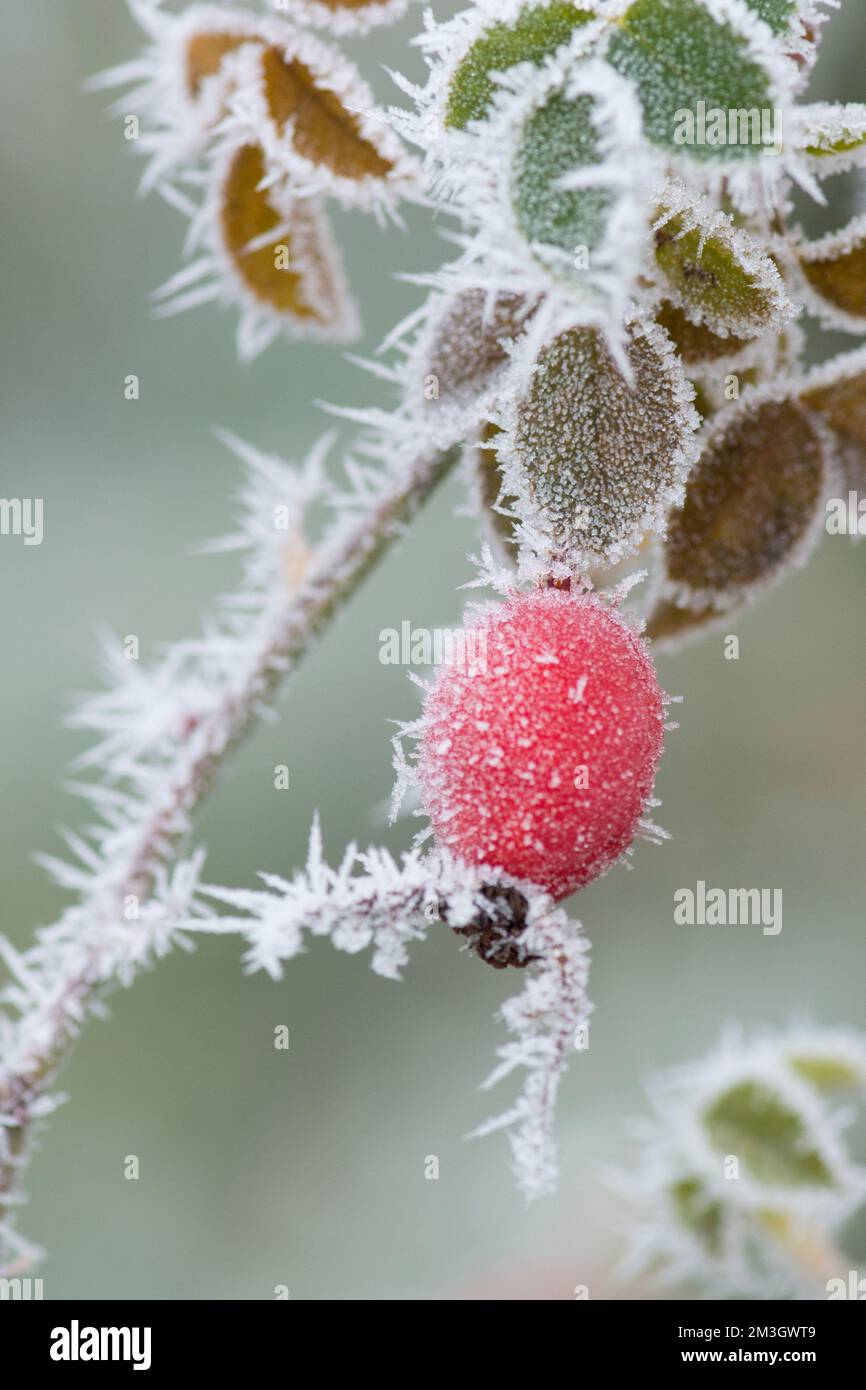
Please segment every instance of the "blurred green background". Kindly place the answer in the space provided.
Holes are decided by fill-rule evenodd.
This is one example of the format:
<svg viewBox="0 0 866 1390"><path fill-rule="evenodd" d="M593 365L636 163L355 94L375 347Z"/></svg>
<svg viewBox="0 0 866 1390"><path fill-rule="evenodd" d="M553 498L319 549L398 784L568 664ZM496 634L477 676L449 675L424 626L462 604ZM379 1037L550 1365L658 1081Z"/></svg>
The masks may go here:
<svg viewBox="0 0 866 1390"><path fill-rule="evenodd" d="M569 1297L580 1282L595 1296L630 1296L612 1277L624 1215L603 1189L598 1167L620 1156L623 1120L642 1109L642 1077L712 1046L725 1019L781 1025L799 1010L822 1022L864 1025L864 694L866 687L865 547L826 538L814 560L740 621L741 660L725 661L722 634L661 663L662 682L685 699L658 778L669 845L637 848L634 873L616 870L573 903L593 942L591 1049L572 1065L561 1098L562 1194L525 1211L515 1194L502 1137L466 1144L460 1136L508 1098L476 1092L503 1032L493 1014L521 981L464 956L446 930L419 947L400 987L318 941L277 983L242 975L236 940L205 941L191 958L179 952L113 999L111 1021L89 1025L61 1081L71 1098L54 1119L33 1165L23 1228L50 1251L44 1270L47 1297L270 1298L281 1283L298 1299ZM164 640L196 633L204 606L234 582L232 559L191 557L193 544L231 528L238 467L209 431L222 424L261 447L300 457L324 426L314 398L358 404L387 400L380 386L327 347L277 344L249 368L236 362L233 315L211 308L162 323L149 318L148 293L178 267L183 222L157 198L136 199L141 166L101 97L82 93L86 76L135 54L140 37L120 0L2 0L4 254L2 495L45 497L45 544L0 543L0 607L4 929L20 945L65 902L30 858L35 849L58 851L57 826L85 824L86 808L61 790L66 765L83 743L62 726L71 691L94 688L98 626L140 635L144 659ZM251 885L259 868L288 872L302 860L312 810L320 808L331 858L353 837L405 847L412 824L385 831L377 810L391 788L388 718L414 716L418 699L403 670L378 663L380 628L457 622L474 528L452 514L462 495L456 482L441 494L304 667L278 714L235 758L199 824L213 881ZM336 219L372 347L418 298L394 273L430 268L444 253L429 216L413 213L404 237L357 215ZM752 928L686 930L672 925L672 892L696 882L783 888L784 931L773 939ZM866 12L849 2L830 24L812 93L862 100ZM393 95L383 64L422 76L420 55L404 45L420 22L417 8L401 26L351 46L384 99ZM292 792L273 791L274 764L290 765ZM273 1028L291 1028L291 1051L274 1052ZM122 398L128 372L141 378L139 402ZM127 1154L140 1157L140 1181L123 1178ZM424 1180L427 1154L440 1157L440 1181Z"/></svg>

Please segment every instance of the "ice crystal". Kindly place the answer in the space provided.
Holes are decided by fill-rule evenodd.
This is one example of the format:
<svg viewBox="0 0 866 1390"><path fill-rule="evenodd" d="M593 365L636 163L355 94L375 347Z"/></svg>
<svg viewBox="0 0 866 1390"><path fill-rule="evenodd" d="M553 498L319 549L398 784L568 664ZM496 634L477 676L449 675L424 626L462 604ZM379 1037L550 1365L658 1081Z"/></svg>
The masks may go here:
<svg viewBox="0 0 866 1390"><path fill-rule="evenodd" d="M303 950L306 937L328 937L335 948L353 954L372 948L372 970L390 979L400 979L411 943L423 939L434 922L459 930L469 928L480 916L509 930L514 925L509 896L492 894L490 872L472 868L442 852L410 851L399 863L384 849L359 850L350 844L337 869L324 862L318 821L312 829L307 865L291 879L263 873L263 889L200 888L199 915L184 924L189 932L238 932L246 943L246 968L280 978L284 963ZM557 1172L553 1131L555 1104L559 1083L575 1045L576 1031L587 1019L588 944L577 926L534 885L500 875L495 887L517 892L523 908L518 933L511 943L527 966L524 990L502 1006L502 1016L513 1038L498 1049L499 1062L485 1083L485 1090L521 1069L526 1072L520 1095L506 1112L478 1127L477 1136L504 1129L510 1140L517 1182L528 1200L547 1194L555 1187ZM220 917L201 905L211 899L231 909Z"/></svg>
<svg viewBox="0 0 866 1390"><path fill-rule="evenodd" d="M292 20L313 26L327 29L337 36L347 35L366 34L373 29L398 21L405 13L411 0L262 0L263 5L283 11Z"/></svg>

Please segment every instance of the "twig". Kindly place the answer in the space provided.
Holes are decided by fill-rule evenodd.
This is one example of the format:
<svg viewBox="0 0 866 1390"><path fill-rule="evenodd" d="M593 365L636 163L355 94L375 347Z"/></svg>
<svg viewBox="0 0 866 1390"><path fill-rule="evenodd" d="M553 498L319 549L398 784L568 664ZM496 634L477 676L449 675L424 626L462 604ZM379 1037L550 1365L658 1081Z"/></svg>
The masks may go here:
<svg viewBox="0 0 866 1390"><path fill-rule="evenodd" d="M88 1013L98 1011L102 994L113 980L127 983L136 969L165 953L177 939L169 923L183 915L193 888L188 872L170 877L168 871L195 814L230 751L249 733L316 637L336 615L448 472L457 455L452 451L431 453L391 468L365 508L337 524L316 555L306 577L290 602L278 594L265 606L245 646L245 663L228 675L225 687L200 710L185 711L186 736L171 745L165 761L153 768L147 797L142 803L109 785L100 789L105 802L120 807L100 860L78 841L75 846L96 872L91 878L70 868L64 881L80 888L80 898L53 926L39 932L36 945L23 956L3 947L13 983L5 993L18 1015L3 1021L0 1055L0 1259L16 1263L37 1253L12 1230L11 1212L19 1200L20 1175L27 1162L33 1125L59 1103L46 1093Z"/></svg>

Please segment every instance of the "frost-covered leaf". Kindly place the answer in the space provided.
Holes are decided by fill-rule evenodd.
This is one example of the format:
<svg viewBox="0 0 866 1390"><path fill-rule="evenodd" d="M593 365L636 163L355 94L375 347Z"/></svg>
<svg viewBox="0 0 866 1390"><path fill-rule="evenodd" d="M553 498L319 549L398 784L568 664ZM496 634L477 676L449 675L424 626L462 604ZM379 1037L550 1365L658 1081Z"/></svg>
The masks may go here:
<svg viewBox="0 0 866 1390"><path fill-rule="evenodd" d="M235 270L249 290L258 298L279 312L300 320L313 319L323 324L333 317L336 297L327 258L320 249L316 219L305 215L309 210L302 204L295 202L288 217L281 217L260 185L265 173L263 154L257 146L245 145L237 151L230 164L224 185L221 217L224 246ZM288 248L287 268L280 267L277 248L285 242Z"/></svg>
<svg viewBox="0 0 866 1390"><path fill-rule="evenodd" d="M794 1027L785 1033L745 1038L739 1028L728 1027L718 1048L705 1058L652 1078L648 1087L653 1117L637 1130L636 1172L622 1173L619 1186L634 1206L628 1262L633 1273L645 1272L686 1287L693 1297L701 1291L733 1298L814 1298L816 1271L823 1286L839 1227L866 1197L866 1172L852 1163L850 1138L845 1132L853 1116L838 1105L839 1095L797 1075L790 1062L799 1055L845 1057L863 1074L864 1038L851 1030Z"/></svg>
<svg viewBox="0 0 866 1390"><path fill-rule="evenodd" d="M526 61L538 65L570 40L575 30L596 18L589 3L584 7L562 0L539 3L530 1L519 6L513 18L487 21L456 66L450 80L445 111L445 125L455 129L464 129L470 122L483 119L488 113L497 89L493 76Z"/></svg>
<svg viewBox="0 0 866 1390"><path fill-rule="evenodd" d="M435 390L435 396L429 389L426 394L432 405L455 405L461 410L476 402L507 365L509 360L506 344L520 336L537 303L515 294L488 295L483 289L473 288L446 297L436 311L429 330L420 341L412 376L430 384Z"/></svg>
<svg viewBox="0 0 866 1390"><path fill-rule="evenodd" d="M463 255L440 277L442 285L481 286L489 293L514 293L542 304L532 328L539 343L554 325L576 317L602 325L614 347L622 332L622 320L638 290L647 242L646 197L659 168L641 140L639 111L629 84L602 61L583 55L581 30L573 40L539 71L526 64L510 70L489 119L477 132L459 137L457 156L446 160L450 205L457 208L465 227ZM575 315L576 301L586 308Z"/></svg>
<svg viewBox="0 0 866 1390"><path fill-rule="evenodd" d="M723 1207L720 1201L709 1193L703 1184L696 1178L684 1178L672 1185L671 1196L676 1217L700 1243L712 1258L720 1254L723 1230Z"/></svg>
<svg viewBox="0 0 866 1390"><path fill-rule="evenodd" d="M800 1054L790 1057L790 1065L801 1078L822 1092L834 1092L862 1087L864 1080L862 1061L859 1067L852 1064L848 1059L836 1057L830 1054Z"/></svg>
<svg viewBox="0 0 866 1390"><path fill-rule="evenodd" d="M192 100L199 98L204 80L218 74L225 58L244 44L255 38L254 22L251 16L236 17L237 27L234 32L228 32L220 27L220 16L214 16L214 28L202 27L190 31L184 46L184 76L187 93Z"/></svg>
<svg viewBox="0 0 866 1390"><path fill-rule="evenodd" d="M234 127L243 138L254 138L264 149L269 169L280 170L291 178L298 193L333 193L349 206L369 207L389 202L412 191L416 176L414 165L407 157L397 136L375 112L375 97L353 64L339 52L312 35L299 30L274 42L243 50L237 61L237 93L232 104Z"/></svg>
<svg viewBox="0 0 866 1390"><path fill-rule="evenodd" d="M716 3L711 6L701 0L635 0L619 21L607 46L607 57L616 69L634 83L644 114L644 128L649 139L668 150L698 161L729 161L758 158L763 150L762 144L741 137L739 129L734 140L716 144L683 141L682 112L697 113L699 101L706 111L767 111L779 106L777 84L779 73L773 71L772 56L742 19L738 6Z"/></svg>
<svg viewBox="0 0 866 1390"><path fill-rule="evenodd" d="M818 411L834 432L840 444L840 461L844 482L855 491L866 491L866 350L859 349L835 357L815 368L806 377L799 397L809 408Z"/></svg>
<svg viewBox="0 0 866 1390"><path fill-rule="evenodd" d="M656 313L656 319L671 337L684 364L689 365L713 362L735 355L746 348L748 340L732 335L721 337L704 324L692 322L684 310L665 300Z"/></svg>
<svg viewBox="0 0 866 1390"><path fill-rule="evenodd" d="M143 184L151 188L184 167L196 172L215 135L236 144L259 144L264 150L269 174L292 177L298 197L330 192L351 206L388 208L400 197L415 194L419 172L376 104L374 95L354 64L336 48L289 21L288 11L260 15L215 5L192 5L177 14L142 3L142 18L154 41L142 59L104 74L95 85L140 84L114 108L121 113L132 110L151 121L152 128L142 133L141 148L152 156ZM344 7L346 14L360 19L367 11L398 8L374 5ZM320 17L328 18L329 6L315 2Z"/></svg>
<svg viewBox="0 0 866 1390"><path fill-rule="evenodd" d="M584 301L605 317L613 336L618 332L627 301L636 290L646 240L646 195L654 168L641 140L640 114L629 85L600 60L575 61L571 45L559 54L556 62L535 76L518 67L508 80L514 83L488 124L483 144L497 167L497 193L489 205L476 194L478 180L468 171L466 195L479 208L480 226L476 239L479 265L510 261L511 274L521 282L536 285L539 293L550 293L553 313L556 303Z"/></svg>
<svg viewBox="0 0 866 1390"><path fill-rule="evenodd" d="M784 1060L798 1076L822 1095L834 1096L843 1091L863 1092L866 1087L866 1038L851 1028L822 1028L805 1026L795 1029L785 1043Z"/></svg>
<svg viewBox="0 0 866 1390"><path fill-rule="evenodd" d="M709 426L701 456L688 480L684 505L670 517L664 557L667 578L662 599L708 617L710 610L726 611L749 597L757 588L776 579L795 561L804 557L820 525L828 477L828 450L825 435L809 412L792 400L760 390L747 395L720 414ZM659 612L650 622L651 630L670 634L672 618ZM682 628L694 625L683 618Z"/></svg>
<svg viewBox="0 0 866 1390"><path fill-rule="evenodd" d="M325 165L341 177L355 180L367 177L384 178L393 170L393 162L380 152L370 138L362 135L358 117L346 107L333 90L320 84L307 65L270 46L262 53L262 71L269 114L281 136L289 135L298 152L312 163Z"/></svg>
<svg viewBox="0 0 866 1390"><path fill-rule="evenodd" d="M655 223L655 264L665 295L695 323L703 324L721 338L729 334L750 339L772 328L778 328L794 311L778 269L756 240L703 200L694 201L682 185L672 184L665 197L665 209Z"/></svg>
<svg viewBox="0 0 866 1390"><path fill-rule="evenodd" d="M786 33L790 27L791 22L798 10L798 0L745 0L746 5L757 17L767 23L773 32L780 35Z"/></svg>
<svg viewBox="0 0 866 1390"><path fill-rule="evenodd" d="M721 1095L705 1113L704 1122L710 1141L721 1155L734 1154L757 1181L773 1186L832 1185L833 1176L818 1148L812 1142L802 1116L763 1083L746 1079Z"/></svg>
<svg viewBox="0 0 866 1390"><path fill-rule="evenodd" d="M614 561L638 545L646 532L662 528L667 508L681 496L683 480L694 456L692 433L698 422L691 405L691 393L664 332L638 318L631 323L625 352L633 380L626 379L599 331L587 325L562 332L540 350L532 372L519 359L515 362L514 393L502 408L497 450L504 467L504 490L515 498L522 543L568 568L588 559Z"/></svg>
<svg viewBox="0 0 866 1390"><path fill-rule="evenodd" d="M603 241L617 194L603 182L574 189L563 186L563 178L577 169L601 165L603 158L600 137L594 118L595 102L588 94L569 99L563 92L555 92L526 122L513 164L512 193L517 224L523 235L555 273L580 281L588 266L576 267L577 248L585 248L588 260Z"/></svg>
<svg viewBox="0 0 866 1390"><path fill-rule="evenodd" d="M239 352L243 358L253 357L283 332L290 336L345 341L357 334L357 316L347 288L341 261L324 214L314 199L296 199L284 184L261 188L265 175L264 155L257 145L245 144L224 151L215 168L213 187L195 224L192 250L204 252L157 292L158 313L166 316L216 299L242 309L238 335Z"/></svg>
<svg viewBox="0 0 866 1390"><path fill-rule="evenodd" d="M493 539L513 554L512 548L515 543L515 527L509 514L513 509L515 499L501 496L502 474L495 446L496 437L500 432L497 426L487 423L483 428L478 442L471 451L470 461L474 474L477 493L477 503L483 519L493 533Z"/></svg>
<svg viewBox="0 0 866 1390"><path fill-rule="evenodd" d="M790 117L790 142L805 160L810 171L821 177L845 172L866 163L866 105L858 103L841 104L820 103L812 105L795 106Z"/></svg>
<svg viewBox="0 0 866 1390"><path fill-rule="evenodd" d="M837 328L859 333L866 332L866 216L860 215L840 231L832 233L816 242L798 247L800 268L811 292L806 298L807 308L816 314L828 328Z"/></svg>

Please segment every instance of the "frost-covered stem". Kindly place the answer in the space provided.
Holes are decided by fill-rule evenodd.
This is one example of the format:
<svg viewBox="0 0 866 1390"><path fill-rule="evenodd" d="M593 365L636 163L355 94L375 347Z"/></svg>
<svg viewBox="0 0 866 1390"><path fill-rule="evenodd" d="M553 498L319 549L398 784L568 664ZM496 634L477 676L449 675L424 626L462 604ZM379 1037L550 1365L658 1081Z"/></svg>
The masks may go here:
<svg viewBox="0 0 866 1390"><path fill-rule="evenodd" d="M348 600L453 465L457 451L428 451L390 474L369 506L335 529L317 553L302 584L290 601L266 609L244 667L235 673L220 699L200 716L187 712L187 734L158 773L139 822L128 827L124 855L111 865L111 875L67 913L60 942L52 938L61 925L42 931L37 949L38 981L26 960L4 947L10 971L28 999L7 1036L0 1072L0 1273L10 1257L33 1251L13 1237L7 1221L17 1199L18 1176L27 1162L31 1127L47 1109L45 1093L78 1032L88 1010L93 1010L112 973L105 965L112 934L130 898L145 903L157 876L170 865L194 815L227 755L250 730L314 640ZM127 923L130 934L143 929L140 916Z"/></svg>

